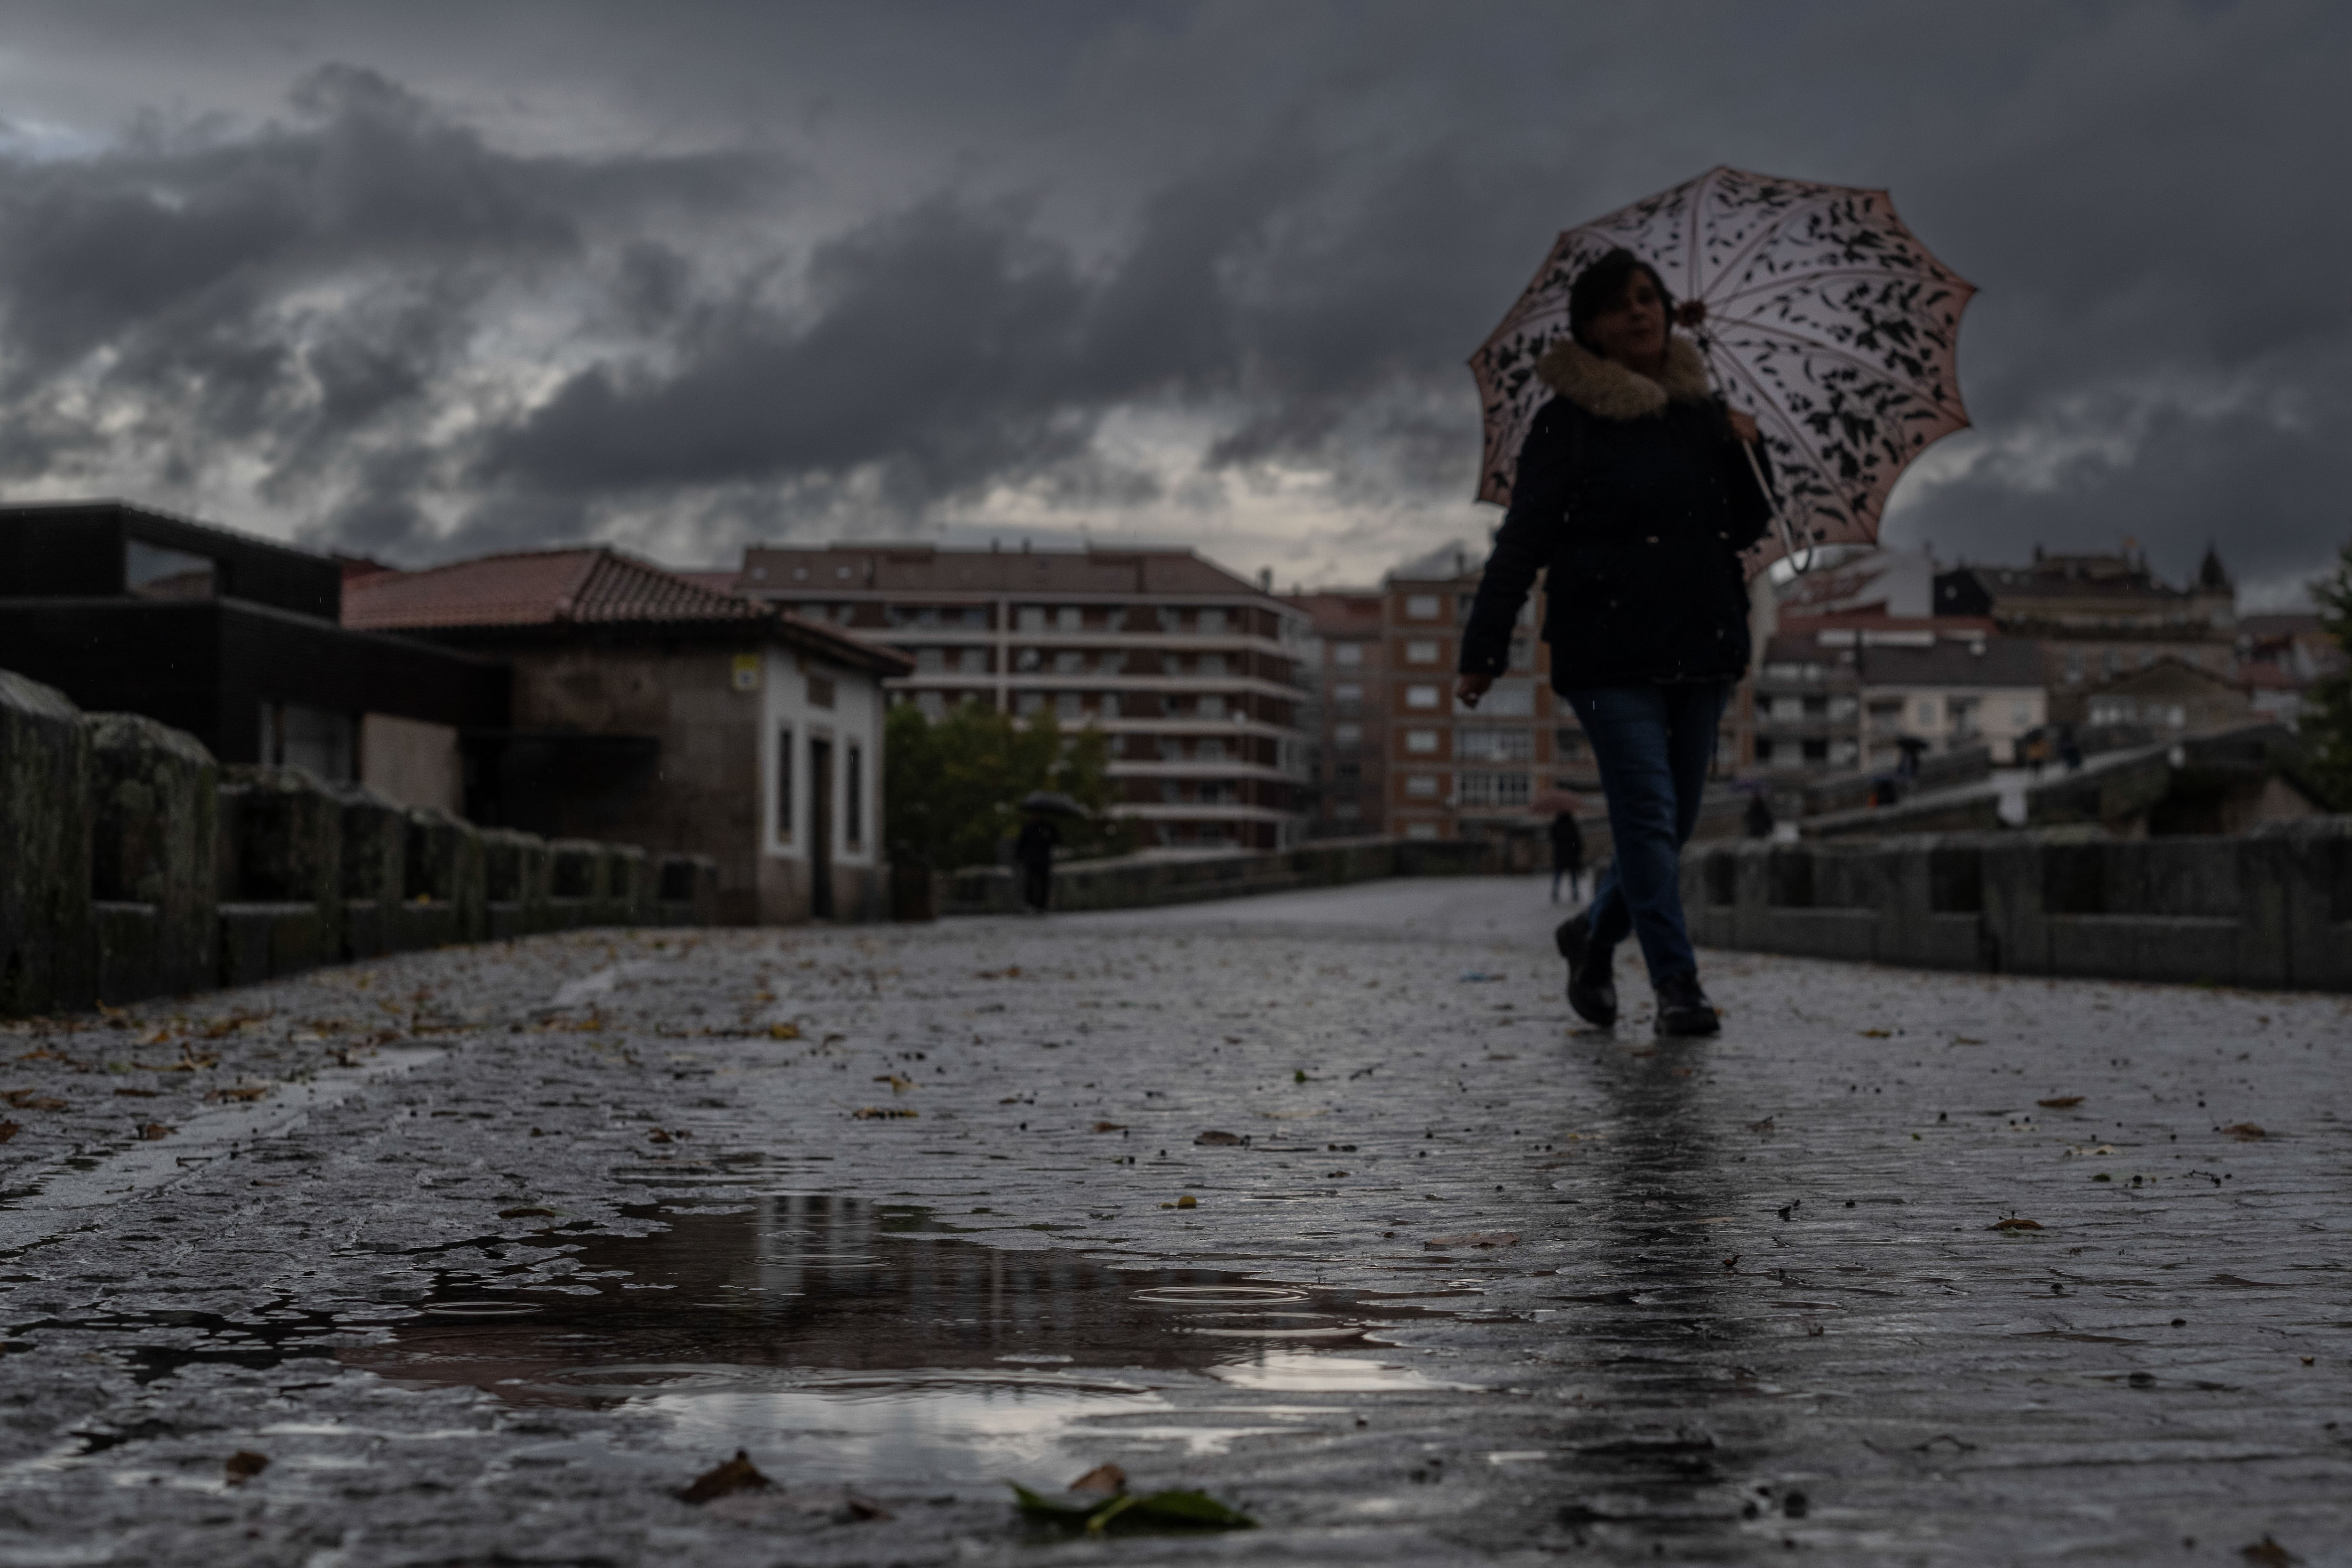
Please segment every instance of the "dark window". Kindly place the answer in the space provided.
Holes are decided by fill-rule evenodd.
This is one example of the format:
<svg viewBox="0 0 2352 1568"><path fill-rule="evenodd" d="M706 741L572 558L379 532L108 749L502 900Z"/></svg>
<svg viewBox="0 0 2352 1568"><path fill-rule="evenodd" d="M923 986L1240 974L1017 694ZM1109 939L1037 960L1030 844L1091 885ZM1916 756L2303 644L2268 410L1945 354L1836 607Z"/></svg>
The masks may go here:
<svg viewBox="0 0 2352 1568"><path fill-rule="evenodd" d="M216 589L217 567L209 558L133 539L125 541L125 587L132 596L153 599L202 599L213 597Z"/></svg>
<svg viewBox="0 0 2352 1568"><path fill-rule="evenodd" d="M807 677L807 698L812 706L831 709L835 705L835 684L831 676L812 672Z"/></svg>
<svg viewBox="0 0 2352 1568"><path fill-rule="evenodd" d="M845 842L854 847L862 844L864 807L862 747L857 742L849 742L846 748L845 761Z"/></svg>
<svg viewBox="0 0 2352 1568"><path fill-rule="evenodd" d="M792 726L786 725L779 727L777 741L776 773L776 838L779 842L792 842L793 831L794 808L793 789L794 777L794 733Z"/></svg>

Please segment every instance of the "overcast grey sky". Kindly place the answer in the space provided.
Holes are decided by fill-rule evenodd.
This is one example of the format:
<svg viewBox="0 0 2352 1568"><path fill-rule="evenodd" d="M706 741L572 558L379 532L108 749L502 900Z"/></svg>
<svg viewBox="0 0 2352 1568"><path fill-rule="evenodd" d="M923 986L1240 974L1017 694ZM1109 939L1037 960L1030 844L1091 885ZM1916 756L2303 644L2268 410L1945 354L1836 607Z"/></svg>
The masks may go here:
<svg viewBox="0 0 2352 1568"><path fill-rule="evenodd" d="M1986 560L2137 539L2177 577L2210 540L2263 597L2310 573L2352 529L2351 6L2317 3L1543 5L1270 0L1244 4L639 3L0 3L0 486L9 498L109 493L408 564L506 548L606 538L681 566L732 561L747 539L1038 534L1171 539L1288 582L1358 581L1449 538L1482 538L1496 515L1474 503L1479 413L1464 361L1523 286L1555 232L1720 164L1891 191L1913 231L1980 290L1963 326L1960 377L1976 426L1931 449L1897 488L1885 537Z"/></svg>

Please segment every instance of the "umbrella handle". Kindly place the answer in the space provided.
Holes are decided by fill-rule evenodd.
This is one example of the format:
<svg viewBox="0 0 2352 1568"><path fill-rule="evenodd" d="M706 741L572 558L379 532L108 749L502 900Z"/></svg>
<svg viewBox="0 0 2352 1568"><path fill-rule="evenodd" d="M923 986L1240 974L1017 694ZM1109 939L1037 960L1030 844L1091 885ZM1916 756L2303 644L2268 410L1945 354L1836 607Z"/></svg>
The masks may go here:
<svg viewBox="0 0 2352 1568"><path fill-rule="evenodd" d="M1752 444L1743 441L1738 444L1759 489L1770 504L1773 522L1777 525L1784 548L1784 558L1790 562L1792 573L1801 576L1810 570L1814 561L1811 548L1804 547L1802 564L1799 564L1800 549L1791 526L1773 487L1767 481ZM1702 357L1717 396L1727 403L1713 359L1714 341L1712 334L1701 330L1693 334L1702 351Z"/></svg>

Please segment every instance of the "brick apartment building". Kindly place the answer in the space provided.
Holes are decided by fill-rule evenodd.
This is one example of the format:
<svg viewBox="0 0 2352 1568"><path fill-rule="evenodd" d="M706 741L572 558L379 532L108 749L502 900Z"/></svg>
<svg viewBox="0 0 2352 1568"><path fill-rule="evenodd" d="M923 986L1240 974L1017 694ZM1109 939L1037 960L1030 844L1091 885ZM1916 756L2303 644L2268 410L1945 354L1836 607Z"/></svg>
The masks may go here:
<svg viewBox="0 0 2352 1568"><path fill-rule="evenodd" d="M1302 726L1312 737L1307 762L1311 782L1310 836L1384 835L1388 818L1386 789L1390 706L1384 591L1375 589L1320 591L1292 595L1287 601L1308 615L1313 635L1303 651L1315 702L1303 712Z"/></svg>
<svg viewBox="0 0 2352 1568"><path fill-rule="evenodd" d="M1187 550L1091 548L1082 551L944 549L924 544L751 547L736 574L698 576L907 653L915 669L889 684L893 695L937 716L950 703L979 700L1018 716L1048 710L1065 726L1094 726L1109 738L1116 814L1132 824L1143 847L1197 850L1286 848L1306 836L1309 736L1299 722L1309 695L1300 666L1311 632L1307 612Z"/></svg>

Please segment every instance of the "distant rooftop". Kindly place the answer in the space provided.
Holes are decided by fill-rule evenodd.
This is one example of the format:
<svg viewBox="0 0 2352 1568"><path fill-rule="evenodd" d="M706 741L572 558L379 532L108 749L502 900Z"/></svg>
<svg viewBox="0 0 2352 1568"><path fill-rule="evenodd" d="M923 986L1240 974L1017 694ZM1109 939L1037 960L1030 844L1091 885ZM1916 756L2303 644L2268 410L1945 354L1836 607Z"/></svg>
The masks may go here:
<svg viewBox="0 0 2352 1568"><path fill-rule="evenodd" d="M742 570L731 579L737 592L789 597L836 593L912 595L937 593L1140 595L1188 595L1276 600L1258 585L1186 549L1092 546L1083 551L958 549L922 543L841 543L812 547L773 545L747 547Z"/></svg>

